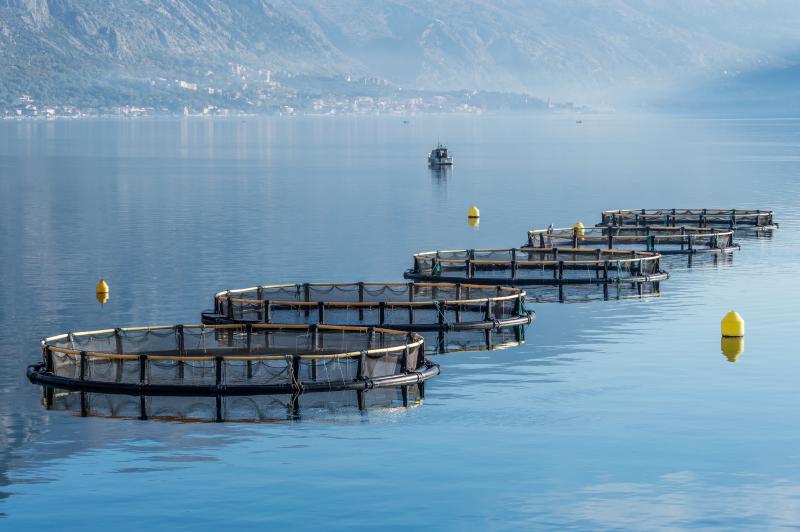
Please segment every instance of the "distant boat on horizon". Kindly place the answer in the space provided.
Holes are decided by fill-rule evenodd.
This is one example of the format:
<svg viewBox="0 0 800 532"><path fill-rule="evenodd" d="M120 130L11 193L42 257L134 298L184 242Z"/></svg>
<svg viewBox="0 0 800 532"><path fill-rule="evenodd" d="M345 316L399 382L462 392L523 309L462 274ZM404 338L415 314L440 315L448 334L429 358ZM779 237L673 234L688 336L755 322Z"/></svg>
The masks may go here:
<svg viewBox="0 0 800 532"><path fill-rule="evenodd" d="M453 164L453 158L449 156L448 148L440 143L431 151L428 160L429 166L435 167L436 166L448 166Z"/></svg>

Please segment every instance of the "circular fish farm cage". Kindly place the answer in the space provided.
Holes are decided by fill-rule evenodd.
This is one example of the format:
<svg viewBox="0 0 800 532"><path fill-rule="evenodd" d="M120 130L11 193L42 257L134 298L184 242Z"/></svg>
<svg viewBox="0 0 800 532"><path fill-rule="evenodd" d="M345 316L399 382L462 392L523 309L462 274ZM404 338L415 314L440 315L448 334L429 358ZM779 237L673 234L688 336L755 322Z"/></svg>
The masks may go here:
<svg viewBox="0 0 800 532"><path fill-rule="evenodd" d="M629 250L636 249L662 254L730 253L739 248L734 242L734 230L709 227L641 226L600 226L584 228L580 227L537 230L528 231L527 247L538 248L568 247L573 248L585 247Z"/></svg>
<svg viewBox="0 0 800 532"><path fill-rule="evenodd" d="M769 210L735 209L640 209L638 210L610 210L601 212L601 222L596 226L649 226L660 225L670 227L682 225L690 225L694 227L721 227L740 230L754 230L759 231L777 229L779 225L773 221L773 211Z"/></svg>
<svg viewBox="0 0 800 532"><path fill-rule="evenodd" d="M235 323L254 323L329 324L347 326L370 326L417 332L442 330L459 331L478 329L491 329L531 324L535 315L524 307L526 292L520 288L451 283L377 283L357 282L353 283L314 283L261 286L220 292L214 295L214 311L202 313L202 322L212 324Z"/></svg>
<svg viewBox="0 0 800 532"><path fill-rule="evenodd" d="M115 419L132 419L186 422L261 422L295 420L313 418L339 418L354 415L360 417L365 413L392 414L421 406L424 400L424 383L377 388L365 390L342 390L213 397L209 396L186 396L130 395L55 389L49 386L43 387L42 405L49 411L60 411L83 417L97 417Z"/></svg>
<svg viewBox="0 0 800 532"><path fill-rule="evenodd" d="M419 281L466 282L478 284L529 285L557 285L633 283L660 281L668 278L668 274L660 269L661 255L653 252L557 247L553 248L519 248L454 250L425 252L414 255L412 269L405 272L404 277Z"/></svg>
<svg viewBox="0 0 800 532"><path fill-rule="evenodd" d="M439 373L439 366L424 359L424 339L415 333L376 328L321 325L231 324L214 326L185 325L112 329L64 334L42 340L42 363L28 367L28 378L35 383L65 389L105 393L208 396L306 392L352 389L359 390L423 382Z"/></svg>

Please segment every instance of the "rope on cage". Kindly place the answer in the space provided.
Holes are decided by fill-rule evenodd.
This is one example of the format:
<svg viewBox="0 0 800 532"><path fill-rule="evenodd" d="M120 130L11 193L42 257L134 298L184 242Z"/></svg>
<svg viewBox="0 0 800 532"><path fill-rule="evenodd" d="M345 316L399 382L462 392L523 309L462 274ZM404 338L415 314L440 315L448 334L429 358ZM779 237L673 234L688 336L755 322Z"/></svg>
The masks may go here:
<svg viewBox="0 0 800 532"><path fill-rule="evenodd" d="M324 294L326 295L331 293L340 289L340 287L333 285L329 285L327 289L323 288L324 285L315 285L311 287L312 291L318 294Z"/></svg>
<svg viewBox="0 0 800 532"><path fill-rule="evenodd" d="M326 383L330 383L332 379L331 380L330 364L330 360L323 360L321 368L324 370L324 380ZM319 378L320 367L317 368L318 374L318 380Z"/></svg>
<svg viewBox="0 0 800 532"><path fill-rule="evenodd" d="M331 363L335 363L338 369L340 378L343 383L345 381L345 377L344 372L342 368L342 359L337 357L337 358L332 359ZM348 350L348 345L346 341L346 336L345 329L342 329L340 333L341 339L341 344L344 350ZM348 359L344 359L344 363L346 364ZM330 378L327 382L330 383ZM362 335L365 333L359 333Z"/></svg>
<svg viewBox="0 0 800 532"><path fill-rule="evenodd" d="M406 285L398 286L400 287L395 288L391 286L387 285L385 288L390 292L394 294L403 294L408 292L408 286Z"/></svg>
<svg viewBox="0 0 800 532"><path fill-rule="evenodd" d="M332 361L335 363L338 370L340 382L344 382L347 380L351 380L346 378L344 370L344 364L350 364L352 359L347 358L345 359L337 358Z"/></svg>
<svg viewBox="0 0 800 532"><path fill-rule="evenodd" d="M356 378L356 379L365 383L365 388L370 389L373 387L373 382L368 373L368 368L366 367L367 361L369 357L369 349L365 350L362 350L360 355L359 362L360 371Z"/></svg>
<svg viewBox="0 0 800 532"><path fill-rule="evenodd" d="M303 387L298 375L296 375L294 365L294 356L290 355L286 355L285 358L287 363L287 367L290 379L292 384L292 388L302 393Z"/></svg>
<svg viewBox="0 0 800 532"><path fill-rule="evenodd" d="M350 284L341 285L337 285L333 287L336 291L341 292L350 293L357 292L357 283L348 283Z"/></svg>
<svg viewBox="0 0 800 532"><path fill-rule="evenodd" d="M439 300L434 300L433 302L437 317L441 316L441 321L450 329L450 323L447 318L446 313L442 309Z"/></svg>

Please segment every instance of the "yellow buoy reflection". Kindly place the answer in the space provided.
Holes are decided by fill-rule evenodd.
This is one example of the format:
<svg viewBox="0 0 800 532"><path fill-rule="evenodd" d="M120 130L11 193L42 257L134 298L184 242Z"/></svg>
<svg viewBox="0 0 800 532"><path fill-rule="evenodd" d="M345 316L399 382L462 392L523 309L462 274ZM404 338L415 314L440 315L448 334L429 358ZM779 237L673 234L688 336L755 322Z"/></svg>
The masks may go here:
<svg viewBox="0 0 800 532"><path fill-rule="evenodd" d="M729 336L721 338L721 350L723 354L729 362L734 363L744 352L744 337L733 337Z"/></svg>
<svg viewBox="0 0 800 532"><path fill-rule="evenodd" d="M108 301L109 297L109 293L107 292L96 292L96 296L97 300L101 305L106 303Z"/></svg>
<svg viewBox="0 0 800 532"><path fill-rule="evenodd" d="M473 229L477 229L479 228L480 220L479 218L468 218L468 223Z"/></svg>

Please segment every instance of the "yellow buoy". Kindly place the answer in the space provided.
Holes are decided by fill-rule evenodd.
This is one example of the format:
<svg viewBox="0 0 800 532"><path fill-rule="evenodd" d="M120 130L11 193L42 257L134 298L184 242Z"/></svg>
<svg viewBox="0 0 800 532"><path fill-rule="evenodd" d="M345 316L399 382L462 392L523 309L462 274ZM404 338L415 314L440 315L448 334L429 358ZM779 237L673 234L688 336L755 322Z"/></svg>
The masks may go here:
<svg viewBox="0 0 800 532"><path fill-rule="evenodd" d="M108 293L109 291L109 287L105 280L103 279L102 279L97 283L96 288L96 293Z"/></svg>
<svg viewBox="0 0 800 532"><path fill-rule="evenodd" d="M473 205L469 207L468 212L468 218L472 219L476 219L480 217L480 212L477 206Z"/></svg>
<svg viewBox="0 0 800 532"><path fill-rule="evenodd" d="M580 221L576 223L575 223L572 228L575 234L579 237L583 237L585 234L585 227Z"/></svg>
<svg viewBox="0 0 800 532"><path fill-rule="evenodd" d="M743 337L745 332L745 324L743 319L736 311L729 311L723 318L721 322L721 333L723 337Z"/></svg>
<svg viewBox="0 0 800 532"><path fill-rule="evenodd" d="M744 337L721 337L721 350L723 354L727 359L731 363L735 362L744 351Z"/></svg>
<svg viewBox="0 0 800 532"><path fill-rule="evenodd" d="M109 287L105 280L101 279L96 286L96 297L98 301L102 304L106 303L109 298Z"/></svg>

